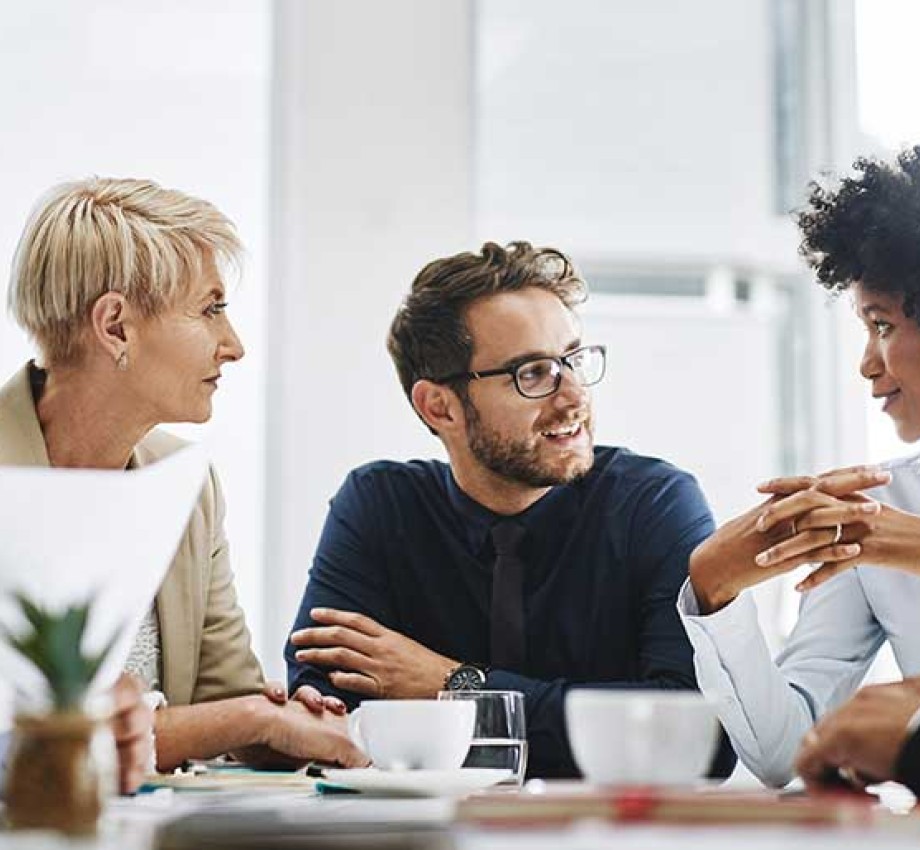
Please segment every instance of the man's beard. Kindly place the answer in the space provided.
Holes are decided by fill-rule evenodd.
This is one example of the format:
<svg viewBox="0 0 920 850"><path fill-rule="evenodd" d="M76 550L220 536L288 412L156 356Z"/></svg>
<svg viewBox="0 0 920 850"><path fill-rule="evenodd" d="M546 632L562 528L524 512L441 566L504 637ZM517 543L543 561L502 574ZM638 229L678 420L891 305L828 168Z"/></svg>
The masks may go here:
<svg viewBox="0 0 920 850"><path fill-rule="evenodd" d="M573 457L561 470L546 462L540 460L539 442L522 439L503 438L484 425L478 411L470 400L464 400L464 406L467 423L469 448L475 459L492 472L508 480L535 487L547 487L570 483L584 476L593 464L593 451L589 451L586 456ZM593 424L589 418L582 422L581 427L585 429L589 437L589 448L593 443ZM546 428L553 431L553 425Z"/></svg>

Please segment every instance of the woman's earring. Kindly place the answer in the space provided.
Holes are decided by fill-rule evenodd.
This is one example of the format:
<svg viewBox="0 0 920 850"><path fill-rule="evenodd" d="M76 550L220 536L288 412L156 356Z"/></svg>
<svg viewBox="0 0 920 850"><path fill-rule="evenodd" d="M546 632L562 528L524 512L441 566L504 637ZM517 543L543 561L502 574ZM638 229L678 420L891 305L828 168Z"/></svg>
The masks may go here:
<svg viewBox="0 0 920 850"><path fill-rule="evenodd" d="M128 354L127 349L123 349L118 356L116 360L116 368L120 371L126 371L128 367Z"/></svg>

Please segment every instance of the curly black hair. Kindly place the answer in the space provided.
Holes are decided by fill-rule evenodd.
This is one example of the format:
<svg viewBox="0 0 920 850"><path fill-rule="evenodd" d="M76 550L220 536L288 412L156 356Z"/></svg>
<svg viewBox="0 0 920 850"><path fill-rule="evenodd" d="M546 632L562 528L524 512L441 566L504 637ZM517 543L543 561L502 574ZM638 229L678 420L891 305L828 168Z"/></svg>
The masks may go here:
<svg viewBox="0 0 920 850"><path fill-rule="evenodd" d="M903 313L920 324L920 180L920 145L904 151L890 164L860 157L854 164L856 176L843 178L836 189L828 189L813 181L809 186L808 207L797 215L803 237L799 252L815 270L820 284L833 293L843 292L857 282L876 292L902 298Z"/></svg>

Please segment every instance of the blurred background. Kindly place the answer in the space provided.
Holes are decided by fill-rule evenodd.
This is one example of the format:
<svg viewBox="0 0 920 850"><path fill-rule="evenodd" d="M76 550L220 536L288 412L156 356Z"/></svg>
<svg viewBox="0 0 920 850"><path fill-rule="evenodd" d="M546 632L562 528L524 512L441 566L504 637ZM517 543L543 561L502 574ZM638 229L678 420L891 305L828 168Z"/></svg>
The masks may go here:
<svg viewBox="0 0 920 850"><path fill-rule="evenodd" d="M228 528L242 604L268 673L282 676L281 651L303 589L328 500L351 467L375 457L441 456L440 444L417 422L400 390L383 345L388 322L417 270L431 259L494 240L526 239L570 252L592 286L584 339L608 345L608 378L595 390L599 440L666 458L696 473L721 520L755 502L754 484L762 478L907 453L862 387L856 369L863 335L845 299L831 304L800 263L791 211L803 202L807 180L824 172L845 173L856 154L887 155L920 137L914 85L920 62L912 37L920 27L920 9L914 0L367 0L81 0L0 4L0 263L7 270L31 205L51 184L90 175L146 177L209 199L236 221L249 253L242 279L231 287L230 311L249 353L223 380L212 423L203 431L177 425L178 433L209 440L229 498ZM779 647L794 618L798 601L789 582L758 591L759 612L771 643ZM31 345L4 315L0 319L0 374L9 375L31 356Z"/></svg>

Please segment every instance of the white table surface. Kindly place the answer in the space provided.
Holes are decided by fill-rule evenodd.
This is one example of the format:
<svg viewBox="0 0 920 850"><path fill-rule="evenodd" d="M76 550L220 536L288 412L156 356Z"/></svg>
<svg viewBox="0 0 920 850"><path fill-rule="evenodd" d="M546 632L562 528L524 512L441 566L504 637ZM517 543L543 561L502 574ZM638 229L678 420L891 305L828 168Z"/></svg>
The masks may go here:
<svg viewBox="0 0 920 850"><path fill-rule="evenodd" d="M305 792L285 790L260 791L178 792L167 790L114 801L107 812L99 838L74 842L53 834L0 833L0 850L150 850L156 826L188 813L207 811L217 817L252 814L253 818L277 824L278 832L289 836L323 827L334 835L370 825L369 837L408 822L431 828L442 827L449 830L456 850L558 850L669 850L798 850L880 850L920 847L920 817L905 818L903 832L897 823L883 829L799 827L700 827L616 824L586 821L562 828L531 830L499 830L450 825L454 804L444 799L411 800L379 799L356 796L321 797ZM889 797L897 805L905 800L905 791L890 785ZM360 847L361 839L348 846ZM310 848L317 846L315 834Z"/></svg>

